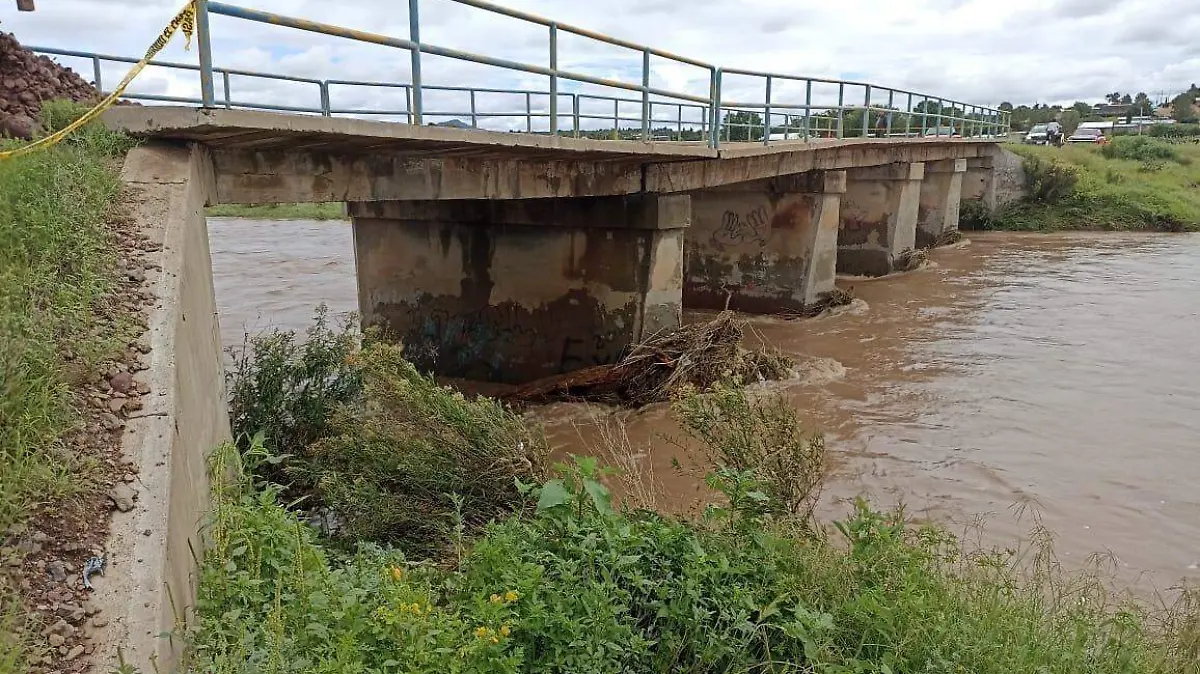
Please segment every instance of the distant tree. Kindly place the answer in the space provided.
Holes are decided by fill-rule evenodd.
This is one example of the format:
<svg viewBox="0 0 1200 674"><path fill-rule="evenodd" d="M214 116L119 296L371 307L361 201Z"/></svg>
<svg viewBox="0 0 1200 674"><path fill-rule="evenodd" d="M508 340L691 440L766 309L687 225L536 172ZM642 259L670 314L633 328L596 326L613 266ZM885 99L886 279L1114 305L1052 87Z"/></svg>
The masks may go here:
<svg viewBox="0 0 1200 674"><path fill-rule="evenodd" d="M1132 107L1133 114L1144 116L1149 114L1153 106L1149 97L1145 92L1139 92L1133 100Z"/></svg>
<svg viewBox="0 0 1200 674"><path fill-rule="evenodd" d="M1197 121L1197 117L1194 111L1195 95L1190 91L1179 94L1172 101L1172 108L1173 116L1179 123L1189 123Z"/></svg>
<svg viewBox="0 0 1200 674"><path fill-rule="evenodd" d="M754 141L763 139L764 130L762 117L759 113L744 111L732 111L725 114L724 122L723 137L731 141Z"/></svg>
<svg viewBox="0 0 1200 674"><path fill-rule="evenodd" d="M1077 112L1081 118L1085 118L1091 115L1094 108L1086 102L1076 101L1071 107L1071 109Z"/></svg>
<svg viewBox="0 0 1200 674"><path fill-rule="evenodd" d="M1121 97L1120 102L1121 104L1128 105L1132 104L1133 100L1130 94L1126 93Z"/></svg>
<svg viewBox="0 0 1200 674"><path fill-rule="evenodd" d="M998 107L999 110L1005 112L1009 112L1011 113L1014 109L1014 105L1010 102L1006 101L1001 103Z"/></svg>
<svg viewBox="0 0 1200 674"><path fill-rule="evenodd" d="M1079 111L1073 107L1065 111L1061 115L1061 123L1064 133L1069 135L1075 132L1079 127L1082 117Z"/></svg>
<svg viewBox="0 0 1200 674"><path fill-rule="evenodd" d="M1120 102L1121 98L1120 92L1113 92L1106 95L1105 97L1108 103L1114 105Z"/></svg>

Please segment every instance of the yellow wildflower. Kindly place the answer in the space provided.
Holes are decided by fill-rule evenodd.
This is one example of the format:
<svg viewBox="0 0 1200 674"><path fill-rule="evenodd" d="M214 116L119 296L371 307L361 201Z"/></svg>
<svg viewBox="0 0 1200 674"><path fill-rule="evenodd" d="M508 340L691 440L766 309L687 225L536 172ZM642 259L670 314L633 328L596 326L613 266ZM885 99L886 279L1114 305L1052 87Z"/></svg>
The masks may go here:
<svg viewBox="0 0 1200 674"><path fill-rule="evenodd" d="M477 638L483 639L487 636L489 632L488 628L481 626L476 628L474 632Z"/></svg>
<svg viewBox="0 0 1200 674"><path fill-rule="evenodd" d="M501 626L499 633L500 635L505 637L509 636L511 631L509 626L506 624Z"/></svg>
<svg viewBox="0 0 1200 674"><path fill-rule="evenodd" d="M403 569L398 566L391 566L391 574L393 578L397 581L402 580L403 574Z"/></svg>
<svg viewBox="0 0 1200 674"><path fill-rule="evenodd" d="M504 599L508 602L514 602L519 598L519 594L514 590L509 590L505 595Z"/></svg>
<svg viewBox="0 0 1200 674"><path fill-rule="evenodd" d="M493 644L495 644L499 643L499 639L496 637L494 636L490 639Z"/></svg>
<svg viewBox="0 0 1200 674"><path fill-rule="evenodd" d="M419 603L414 602L411 606L411 611L415 614L421 614L421 607Z"/></svg>
<svg viewBox="0 0 1200 674"><path fill-rule="evenodd" d="M490 602L497 604L501 603L504 599L498 594L492 594L490 598Z"/></svg>

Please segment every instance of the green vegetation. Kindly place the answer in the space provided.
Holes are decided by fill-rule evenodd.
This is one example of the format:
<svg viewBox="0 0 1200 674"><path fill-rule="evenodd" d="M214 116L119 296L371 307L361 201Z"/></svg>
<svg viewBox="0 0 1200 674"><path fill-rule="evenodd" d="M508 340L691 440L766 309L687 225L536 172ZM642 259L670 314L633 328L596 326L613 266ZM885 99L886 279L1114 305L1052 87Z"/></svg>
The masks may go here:
<svg viewBox="0 0 1200 674"><path fill-rule="evenodd" d="M1155 610L1110 595L1095 568L1072 574L1060 568L1043 533L1018 551L967 550L938 528L912 525L901 512L877 512L863 502L830 533L815 525L808 514L824 468L821 438L805 432L780 395L720 385L710 394L684 393L672 403L672 412L714 465L707 477L715 502L696 518L675 518L616 501L606 485L613 473L590 458L574 458L545 474L533 460L525 467L519 445L538 437L502 406L483 398L470 400L415 373L394 348L369 343L342 360L361 374L364 394L338 404L302 460L279 455L258 439L214 454L215 507L202 572L190 670L205 673L360 672L536 673L815 672L823 674L1200 673L1200 593L1187 589L1169 609ZM337 480L346 497L413 519L429 506L445 545L411 545L421 540L389 526L364 529L380 538L333 541L305 521L294 491L264 479L282 463L307 467L306 484ZM506 496L478 508L477 479L487 479ZM303 368L303 349L282 361ZM473 476L483 465L497 477ZM280 410L305 407L285 401ZM302 386L284 396L305 395Z"/></svg>
<svg viewBox="0 0 1200 674"><path fill-rule="evenodd" d="M1012 146L1012 150L1025 158L1029 198L989 215L980 208L965 207L961 215L964 229L1041 230L1123 230L1200 231L1200 155L1200 145L1172 142L1149 136L1114 137L1110 145L1101 147L1069 146L1059 149L1046 147Z"/></svg>
<svg viewBox="0 0 1200 674"><path fill-rule="evenodd" d="M1154 126L1149 129L1149 135L1174 140L1200 140L1200 123L1185 123L1187 124L1159 125Z"/></svg>
<svg viewBox="0 0 1200 674"><path fill-rule="evenodd" d="M206 214L210 217L232 217L250 219L283 220L347 220L344 203L338 202L320 203L253 204L225 204L209 207Z"/></svg>
<svg viewBox="0 0 1200 674"><path fill-rule="evenodd" d="M120 188L119 159L129 147L129 139L94 125L49 149L0 163L0 532L27 516L36 504L66 497L82 488L80 467L72 453L62 451L60 437L77 420L71 385L91 375L104 357L117 353L128 341L126 317L113 314L104 301L117 282L117 255L109 222ZM49 133L73 118L71 105L55 102L45 105L43 126Z"/></svg>
<svg viewBox="0 0 1200 674"><path fill-rule="evenodd" d="M86 490L87 460L64 448L61 437L79 420L72 385L94 374L101 361L128 342L129 321L106 307L106 296L115 288L117 256L110 221L120 187L118 173L120 156L131 147L129 139L91 124L67 140L47 150L0 162L0 535L26 519L34 511ZM25 615L15 591L0 576L0 671L22 671L30 655ZM52 101L43 107L42 127L48 134L74 120L83 110L68 102ZM17 144L0 141L7 150Z"/></svg>

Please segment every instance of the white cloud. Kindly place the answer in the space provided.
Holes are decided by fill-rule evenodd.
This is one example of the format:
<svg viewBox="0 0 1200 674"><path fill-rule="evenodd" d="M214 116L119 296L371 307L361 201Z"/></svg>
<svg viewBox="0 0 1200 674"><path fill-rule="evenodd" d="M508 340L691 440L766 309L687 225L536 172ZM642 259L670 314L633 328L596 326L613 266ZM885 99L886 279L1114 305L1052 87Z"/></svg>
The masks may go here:
<svg viewBox="0 0 1200 674"><path fill-rule="evenodd" d="M510 7L724 67L831 78L852 78L979 104L1094 101L1111 91L1177 92L1200 78L1200 3L1166 3L1161 0L1013 0L1002 4L984 0L859 0L851 6L821 0L713 0L689 3L672 0L611 0L585 3L560 0L507 0ZM219 66L311 78L403 82L411 78L407 51L213 15L214 61ZM8 13L1 27L28 44L131 56L140 54L179 7L163 0L55 0L39 4L36 13ZM421 0L423 42L539 66L548 64L548 29L446 0ZM407 3L364 0L244 0L255 8L398 37L408 36ZM559 68L640 85L642 54L559 31ZM548 90L548 78L427 55L421 61L425 84ZM320 105L317 86L234 76L230 78L233 100L310 107ZM709 84L706 70L653 57L652 86L707 97ZM331 90L335 107L388 110L404 107L403 90L340 86ZM198 96L196 73L151 68L136 83L134 91L173 96ZM761 101L765 82L760 78L726 75L723 90L725 100ZM425 109L461 113L469 109L468 94L428 91ZM478 111L524 111L524 96L478 95ZM777 80L772 82L775 102L804 102L804 84ZM639 100L640 93L560 81L560 91L594 93ZM178 38L159 58L195 64L197 50L184 51ZM585 100L580 105L584 114L612 115L612 102ZM480 118L480 125L496 128L524 127L524 120ZM106 64L103 79L110 86L124 74L127 64ZM836 85L815 85L815 101L836 101ZM91 79L91 63L64 57L63 61ZM620 116L638 116L641 103L621 104ZM531 95L530 108L546 111L549 97ZM848 88L847 101L862 101L862 88ZM677 111L656 105L655 116L674 118ZM560 97L560 115L570 116L570 98ZM698 111L688 110L684 119L698 118Z"/></svg>

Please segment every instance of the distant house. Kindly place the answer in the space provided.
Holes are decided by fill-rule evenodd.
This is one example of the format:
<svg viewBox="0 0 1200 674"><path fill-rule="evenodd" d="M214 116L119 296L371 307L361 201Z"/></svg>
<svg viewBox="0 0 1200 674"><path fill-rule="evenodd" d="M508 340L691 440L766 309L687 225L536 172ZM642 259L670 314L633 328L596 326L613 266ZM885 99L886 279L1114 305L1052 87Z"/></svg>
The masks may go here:
<svg viewBox="0 0 1200 674"><path fill-rule="evenodd" d="M1116 104L1098 103L1093 105L1093 114L1103 117L1125 116L1130 112L1131 104Z"/></svg>

